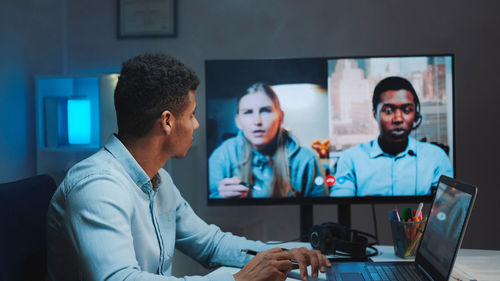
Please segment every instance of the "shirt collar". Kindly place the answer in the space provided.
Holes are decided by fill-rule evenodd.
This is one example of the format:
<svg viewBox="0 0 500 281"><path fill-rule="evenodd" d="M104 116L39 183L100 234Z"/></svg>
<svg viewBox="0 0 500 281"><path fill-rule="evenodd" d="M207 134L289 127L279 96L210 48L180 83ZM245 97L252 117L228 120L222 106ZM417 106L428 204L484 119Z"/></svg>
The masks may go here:
<svg viewBox="0 0 500 281"><path fill-rule="evenodd" d="M253 160L253 166L262 169L269 161L269 157L263 154L252 148L253 153L253 157L252 162Z"/></svg>
<svg viewBox="0 0 500 281"><path fill-rule="evenodd" d="M152 185L150 179L146 173L131 154L128 150L118 138L114 133L103 147L113 155L121 165L125 171L139 188L145 193L149 194L152 189Z"/></svg>
<svg viewBox="0 0 500 281"><path fill-rule="evenodd" d="M408 140L409 138L408 144L405 150L397 155L395 156L397 157L401 157L406 155L415 156L417 155L416 149L416 140L413 138L409 137ZM378 138L377 138L371 141L372 145L372 147L370 153L370 158L375 158L384 155L389 155L382 150L378 142Z"/></svg>

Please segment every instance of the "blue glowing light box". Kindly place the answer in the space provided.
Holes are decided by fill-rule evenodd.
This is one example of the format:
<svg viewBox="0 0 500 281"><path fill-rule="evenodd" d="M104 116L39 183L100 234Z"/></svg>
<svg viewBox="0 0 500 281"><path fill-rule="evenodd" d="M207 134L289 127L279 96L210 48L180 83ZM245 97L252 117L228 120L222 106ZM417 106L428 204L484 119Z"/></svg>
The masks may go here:
<svg viewBox="0 0 500 281"><path fill-rule="evenodd" d="M110 135L117 132L116 119L113 100L115 87L118 80L118 74L85 74L81 75L51 76L36 76L36 95L35 102L37 122L37 174L49 174L57 180L62 180L67 170L76 163L96 152L106 141Z"/></svg>
<svg viewBox="0 0 500 281"><path fill-rule="evenodd" d="M71 146L71 144L91 144L91 105L90 100L86 99L67 99L67 106L68 142Z"/></svg>

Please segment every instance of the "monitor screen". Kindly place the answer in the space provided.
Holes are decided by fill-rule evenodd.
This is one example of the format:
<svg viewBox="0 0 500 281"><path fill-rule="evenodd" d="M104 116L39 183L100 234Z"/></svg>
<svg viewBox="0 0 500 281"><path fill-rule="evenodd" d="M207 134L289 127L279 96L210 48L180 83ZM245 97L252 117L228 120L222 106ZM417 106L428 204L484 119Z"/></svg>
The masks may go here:
<svg viewBox="0 0 500 281"><path fill-rule="evenodd" d="M424 56L265 59L233 60L209 60L205 62L206 84L208 176L208 202L251 202L299 200L325 200L367 198L392 198L430 195L442 174L453 177L453 55L426 55Z"/></svg>

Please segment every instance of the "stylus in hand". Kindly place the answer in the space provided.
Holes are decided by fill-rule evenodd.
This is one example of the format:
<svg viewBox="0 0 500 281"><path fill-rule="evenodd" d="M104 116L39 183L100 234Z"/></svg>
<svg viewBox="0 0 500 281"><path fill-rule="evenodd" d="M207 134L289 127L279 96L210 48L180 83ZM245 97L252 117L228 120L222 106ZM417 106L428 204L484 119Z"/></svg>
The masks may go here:
<svg viewBox="0 0 500 281"><path fill-rule="evenodd" d="M258 252L250 249L241 249L241 252L249 255L253 255L254 256L258 254ZM298 262L294 260L290 260L292 263L292 269L297 269L299 268L299 264ZM282 250L286 251L287 249L282 248Z"/></svg>
<svg viewBox="0 0 500 281"><path fill-rule="evenodd" d="M257 186L253 186L248 183L242 181L241 183L240 181L240 184L248 188L258 190L256 191L261 191L262 189L261 187Z"/></svg>

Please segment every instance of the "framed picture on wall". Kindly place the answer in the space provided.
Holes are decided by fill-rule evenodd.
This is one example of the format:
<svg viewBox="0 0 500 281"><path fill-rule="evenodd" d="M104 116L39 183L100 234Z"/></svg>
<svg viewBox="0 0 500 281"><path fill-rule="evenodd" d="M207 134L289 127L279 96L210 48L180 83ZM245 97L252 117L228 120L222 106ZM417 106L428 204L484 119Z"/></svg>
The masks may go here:
<svg viewBox="0 0 500 281"><path fill-rule="evenodd" d="M176 25L177 23L176 18L177 0L117 0L118 14L118 38L133 38L156 37L175 37L177 29Z"/></svg>

